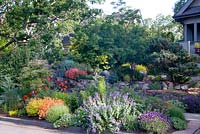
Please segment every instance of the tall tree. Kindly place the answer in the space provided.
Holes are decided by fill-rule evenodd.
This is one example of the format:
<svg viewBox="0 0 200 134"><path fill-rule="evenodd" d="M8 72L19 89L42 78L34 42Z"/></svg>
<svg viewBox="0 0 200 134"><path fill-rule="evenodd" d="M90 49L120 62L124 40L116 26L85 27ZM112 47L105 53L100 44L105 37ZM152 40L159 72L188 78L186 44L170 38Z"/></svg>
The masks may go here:
<svg viewBox="0 0 200 134"><path fill-rule="evenodd" d="M174 14L176 14L184 5L188 0L180 0L176 2L175 5L174 10Z"/></svg>

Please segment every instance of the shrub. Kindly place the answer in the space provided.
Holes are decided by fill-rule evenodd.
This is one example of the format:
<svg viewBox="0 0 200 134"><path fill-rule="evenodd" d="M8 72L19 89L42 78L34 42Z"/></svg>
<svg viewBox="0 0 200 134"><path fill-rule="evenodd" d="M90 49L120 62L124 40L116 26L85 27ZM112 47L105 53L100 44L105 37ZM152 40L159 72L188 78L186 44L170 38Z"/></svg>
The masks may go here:
<svg viewBox="0 0 200 134"><path fill-rule="evenodd" d="M106 84L104 78L105 77L100 77L98 81L98 94L99 92L100 96L103 96L106 92Z"/></svg>
<svg viewBox="0 0 200 134"><path fill-rule="evenodd" d="M156 111L161 113L165 113L166 111L166 107L167 107L164 101L157 97L149 97L145 99L144 104L144 109L143 110L147 112L148 111Z"/></svg>
<svg viewBox="0 0 200 134"><path fill-rule="evenodd" d="M182 101L183 103L187 105L186 110L187 112L194 113L200 113L200 96L189 96L185 97Z"/></svg>
<svg viewBox="0 0 200 134"><path fill-rule="evenodd" d="M141 72L146 72L147 70L147 68L145 66L141 65L136 65L135 68L136 71Z"/></svg>
<svg viewBox="0 0 200 134"><path fill-rule="evenodd" d="M179 118L183 120L185 120L185 117L182 110L181 109L176 107L171 107L173 108L168 109L168 116L171 117L175 117Z"/></svg>
<svg viewBox="0 0 200 134"><path fill-rule="evenodd" d="M153 83L149 85L149 88L152 90L160 90L161 89L161 85L160 82L156 82L158 81L154 82Z"/></svg>
<svg viewBox="0 0 200 134"><path fill-rule="evenodd" d="M149 113L145 113L140 116L138 122L139 120L139 124L141 128L141 129L145 130L149 132L160 134L164 134L167 133L167 132L170 127L170 123L168 122L166 117L165 117L161 114L157 112L147 112Z"/></svg>
<svg viewBox="0 0 200 134"><path fill-rule="evenodd" d="M55 99L48 97L46 97L43 99L44 103L43 104L39 106L39 112L38 110L39 116L39 118L45 118L49 109L50 108L55 105L64 105L64 101L63 101L59 99Z"/></svg>
<svg viewBox="0 0 200 134"><path fill-rule="evenodd" d="M91 133L100 133L106 130L110 131L110 132L114 133L119 131L123 121L125 120L127 114L128 115L132 114L134 115L138 114L137 107L136 103L129 97L128 96L127 94L123 95L118 92L114 92L116 93L113 93L108 96L103 95L101 98L97 92L94 97L95 98L89 97L87 101L84 101L83 107L85 111L88 115L87 120L88 118L88 131Z"/></svg>
<svg viewBox="0 0 200 134"><path fill-rule="evenodd" d="M74 93L70 93L68 94L69 98L68 96L68 102L69 100L68 105L69 107L71 112L74 113L76 109L78 109L80 106L80 100L81 102L79 94L76 92L72 92Z"/></svg>
<svg viewBox="0 0 200 134"><path fill-rule="evenodd" d="M62 115L60 119L59 119L53 123L53 127L55 128L68 127L72 125L73 124L72 120L73 116L71 114L67 113L63 115Z"/></svg>
<svg viewBox="0 0 200 134"><path fill-rule="evenodd" d="M52 123L59 119L61 116L67 113L69 113L69 108L67 106L61 105L55 105L51 107L50 107L45 118L46 120Z"/></svg>
<svg viewBox="0 0 200 134"><path fill-rule="evenodd" d="M19 89L15 87L15 85L11 79L10 77L4 77L3 77L1 82L0 80L0 88L3 92L2 93L0 96L0 105L3 105L3 111L6 112L15 110L21 107L20 104L21 104L20 100L21 100L19 93Z"/></svg>
<svg viewBox="0 0 200 134"><path fill-rule="evenodd" d="M87 125L89 125L89 121L87 117L88 117L88 112L83 108L82 107L78 108L75 112L74 117L74 121L73 125L79 127L83 127L81 128L86 129L90 126Z"/></svg>
<svg viewBox="0 0 200 134"><path fill-rule="evenodd" d="M176 107L180 109L184 112L186 108L186 106L181 102L177 100L170 100L166 102L167 104L167 108L169 109L173 107Z"/></svg>
<svg viewBox="0 0 200 134"><path fill-rule="evenodd" d="M181 119L177 117L171 117L170 120L172 124L173 127L178 130L183 130L187 128L187 122L186 121Z"/></svg>
<svg viewBox="0 0 200 134"><path fill-rule="evenodd" d="M45 101L43 99L39 98L34 98L32 99L28 102L28 103L26 107L26 109L28 116L38 116L39 108L39 107L45 103Z"/></svg>
<svg viewBox="0 0 200 134"><path fill-rule="evenodd" d="M139 128L138 120L137 116L131 115L127 115L123 124L122 127L124 130L129 130L127 131L134 130L138 130Z"/></svg>
<svg viewBox="0 0 200 134"><path fill-rule="evenodd" d="M87 72L85 71L80 70L77 68L71 68L65 72L65 76L70 79L76 79L79 75L82 76L87 75Z"/></svg>
<svg viewBox="0 0 200 134"><path fill-rule="evenodd" d="M69 95L67 93L56 91L54 91L51 95L52 98L63 100L67 106L69 103Z"/></svg>

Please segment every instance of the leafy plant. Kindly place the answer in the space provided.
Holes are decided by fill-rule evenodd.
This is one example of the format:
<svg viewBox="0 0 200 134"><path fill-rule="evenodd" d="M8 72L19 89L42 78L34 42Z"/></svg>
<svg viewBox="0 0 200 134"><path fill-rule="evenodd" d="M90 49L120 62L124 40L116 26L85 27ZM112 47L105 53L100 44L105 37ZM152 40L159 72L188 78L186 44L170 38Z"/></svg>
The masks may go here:
<svg viewBox="0 0 200 134"><path fill-rule="evenodd" d="M38 116L39 115L38 111L39 113L39 107L43 105L45 102L45 100L40 98L33 98L32 100L31 98L26 107L26 111L29 117L30 116Z"/></svg>
<svg viewBox="0 0 200 134"><path fill-rule="evenodd" d="M100 77L98 81L98 92L100 96L103 96L106 92L106 84L104 78L105 77Z"/></svg>
<svg viewBox="0 0 200 134"><path fill-rule="evenodd" d="M77 92L73 92L68 94L69 98L68 96L68 102L69 100L68 105L69 107L71 112L74 113L76 109L78 109L80 106L80 102L81 100L79 94Z"/></svg>
<svg viewBox="0 0 200 134"><path fill-rule="evenodd" d="M39 117L40 118L45 118L48 112L48 111L52 106L57 105L64 105L64 101L63 101L59 99L55 99L48 97L46 97L42 100L44 101L42 105L40 105L38 110L40 111L38 111Z"/></svg>
<svg viewBox="0 0 200 134"><path fill-rule="evenodd" d="M147 97L144 102L144 109L143 110L147 112L148 111L156 111L161 113L165 113L166 111L167 106L164 101L157 97Z"/></svg>
<svg viewBox="0 0 200 134"><path fill-rule="evenodd" d="M6 112L16 110L21 107L22 107L21 103L22 105L21 99L20 97L18 88L16 88L14 83L13 82L10 77L5 77L2 82L0 86L1 86L0 88L3 90L2 95L0 97L0 104L3 105L3 110Z"/></svg>
<svg viewBox="0 0 200 134"><path fill-rule="evenodd" d="M173 127L178 130L183 130L187 128L187 122L186 121L181 119L177 117L171 117L170 120L172 124Z"/></svg>
<svg viewBox="0 0 200 134"><path fill-rule="evenodd" d="M73 125L78 127L82 127L83 129L87 129L89 127L88 124L89 126L88 113L84 108L81 107L77 109L74 114L74 121Z"/></svg>
<svg viewBox="0 0 200 134"><path fill-rule="evenodd" d="M176 107L180 109L184 112L185 112L186 107L187 106L180 101L176 100L170 100L166 102L167 104L167 108L169 109L173 107Z"/></svg>
<svg viewBox="0 0 200 134"><path fill-rule="evenodd" d="M69 95L67 93L58 91L55 91L51 93L51 97L57 99L63 100L67 106L68 104L69 106Z"/></svg>
<svg viewBox="0 0 200 134"><path fill-rule="evenodd" d="M149 88L152 90L160 90L161 89L161 85L160 82L156 81L154 82L153 83L149 85Z"/></svg>
<svg viewBox="0 0 200 134"><path fill-rule="evenodd" d="M155 112L148 112L146 113L145 113L140 116L139 117L139 124L142 129L147 131L148 132L156 133L159 134L163 134L167 133L167 132L170 128L170 124L165 116L164 117L161 113Z"/></svg>
<svg viewBox="0 0 200 134"><path fill-rule="evenodd" d="M92 133L99 133L107 130L114 133L119 131L121 127L120 126L122 125L122 121L125 120L127 114L128 115L130 114L134 115L138 114L137 108L136 110L137 105L132 99L127 96L129 95L123 95L118 92L114 92L116 93L113 93L108 96L103 95L101 98L97 92L94 97L95 98L89 97L87 101L85 101L83 107L86 112L88 115L87 119L88 119L89 124L88 125L88 131Z"/></svg>
<svg viewBox="0 0 200 134"><path fill-rule="evenodd" d="M180 108L176 107L171 107L173 108L168 109L168 116L171 117L175 117L179 118L183 120L185 120L185 117L182 110Z"/></svg>
<svg viewBox="0 0 200 134"><path fill-rule="evenodd" d="M51 107L50 107L45 118L46 120L52 123L53 123L58 120L61 116L67 113L69 113L69 108L67 106L61 105L55 105Z"/></svg>
<svg viewBox="0 0 200 134"><path fill-rule="evenodd" d="M130 131L131 130L138 130L139 129L139 125L137 116L133 115L127 115L124 122L122 126L122 129Z"/></svg>
<svg viewBox="0 0 200 134"><path fill-rule="evenodd" d="M54 129L55 128L68 127L72 125L73 124L72 120L73 122L72 118L73 120L73 115L69 114L71 113L67 113L63 115L59 118L61 119L56 120L53 124Z"/></svg>

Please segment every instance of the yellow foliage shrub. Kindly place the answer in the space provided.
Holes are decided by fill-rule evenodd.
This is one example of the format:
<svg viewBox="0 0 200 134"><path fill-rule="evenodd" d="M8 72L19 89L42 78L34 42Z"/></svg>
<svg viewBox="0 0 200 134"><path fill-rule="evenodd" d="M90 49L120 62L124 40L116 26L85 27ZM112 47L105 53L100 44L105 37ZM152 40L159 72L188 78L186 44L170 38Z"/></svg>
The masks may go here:
<svg viewBox="0 0 200 134"><path fill-rule="evenodd" d="M42 119L40 118L45 118L49 109L50 108L55 105L64 105L64 101L59 99L54 99L49 97L45 97L44 100L44 102L41 106L40 104L38 115L39 113L39 118Z"/></svg>
<svg viewBox="0 0 200 134"><path fill-rule="evenodd" d="M28 102L28 103L26 107L26 109L28 116L38 116L39 107L44 104L45 100L40 98L34 98L32 99Z"/></svg>
<svg viewBox="0 0 200 134"><path fill-rule="evenodd" d="M145 66L141 65L136 65L135 70L139 72L143 72L147 71L147 68Z"/></svg>

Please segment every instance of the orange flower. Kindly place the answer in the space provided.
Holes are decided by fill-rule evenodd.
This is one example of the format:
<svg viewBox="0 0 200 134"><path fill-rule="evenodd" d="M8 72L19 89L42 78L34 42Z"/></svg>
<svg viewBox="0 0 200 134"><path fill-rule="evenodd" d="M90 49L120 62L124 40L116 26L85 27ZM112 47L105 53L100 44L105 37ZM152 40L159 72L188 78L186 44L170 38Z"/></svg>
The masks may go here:
<svg viewBox="0 0 200 134"><path fill-rule="evenodd" d="M28 96L26 95L23 96L24 101L26 101L28 98Z"/></svg>

